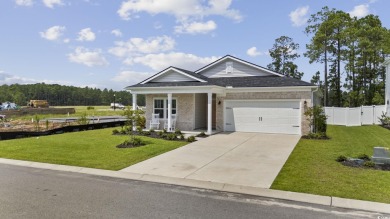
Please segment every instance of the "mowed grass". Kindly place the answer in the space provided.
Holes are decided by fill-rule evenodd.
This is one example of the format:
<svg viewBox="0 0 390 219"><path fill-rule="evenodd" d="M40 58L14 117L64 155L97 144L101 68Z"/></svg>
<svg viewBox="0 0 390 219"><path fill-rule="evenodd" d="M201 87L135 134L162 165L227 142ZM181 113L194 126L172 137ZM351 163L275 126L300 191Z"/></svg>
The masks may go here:
<svg viewBox="0 0 390 219"><path fill-rule="evenodd" d="M340 155L344 155L348 157L355 157L362 153L373 156L373 147L378 146L390 147L390 131L379 126L346 127L344 126L328 126L328 134L331 140L313 140L301 139L292 153L271 187L273 189L283 190L346 198L390 203L390 171L384 171L347 167L334 160Z"/></svg>
<svg viewBox="0 0 390 219"><path fill-rule="evenodd" d="M177 141L169 141L145 137L141 137L147 145L135 148L116 148L117 145L130 137L128 136L120 136L112 135L113 128L96 130L68 133L35 138L29 138L10 140L6 140L0 141L0 157L5 158L67 165L95 168L111 170L118 170L182 146L188 143Z"/></svg>

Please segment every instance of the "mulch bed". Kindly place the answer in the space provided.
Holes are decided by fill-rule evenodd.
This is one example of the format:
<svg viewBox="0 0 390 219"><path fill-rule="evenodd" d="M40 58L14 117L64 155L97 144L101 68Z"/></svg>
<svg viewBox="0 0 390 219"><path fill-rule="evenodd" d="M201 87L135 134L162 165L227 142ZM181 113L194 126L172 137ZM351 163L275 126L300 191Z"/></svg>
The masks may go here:
<svg viewBox="0 0 390 219"><path fill-rule="evenodd" d="M138 147L145 146L145 144L141 145L137 145L135 146L131 144L120 144L115 147L120 148L134 148Z"/></svg>
<svg viewBox="0 0 390 219"><path fill-rule="evenodd" d="M350 167L358 168L371 169L382 170L386 171L390 171L390 164L382 164L384 165L377 164L376 163L374 167L367 167L363 165L363 162L357 162L353 160L347 160L342 162L341 161L342 165Z"/></svg>

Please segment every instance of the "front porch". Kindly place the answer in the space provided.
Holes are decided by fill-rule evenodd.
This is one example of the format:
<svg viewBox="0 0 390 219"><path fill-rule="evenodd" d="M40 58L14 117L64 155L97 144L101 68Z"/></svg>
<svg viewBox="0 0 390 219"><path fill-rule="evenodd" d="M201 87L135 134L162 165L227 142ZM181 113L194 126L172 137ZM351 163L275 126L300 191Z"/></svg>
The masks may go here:
<svg viewBox="0 0 390 219"><path fill-rule="evenodd" d="M180 91L150 92L132 92L133 96L133 109L136 109L136 104L137 94L145 94L146 106L146 110L145 114L146 120L146 128L150 129L153 114L158 114L159 118L159 123L158 128L155 125L155 129L164 129L164 124L167 124L167 130L171 130L178 129L182 131L198 133L204 132L209 135L214 134L218 131L223 131L221 130L216 130L217 125L216 120L217 92L209 90L206 93L204 90L200 90L190 93L184 89ZM174 122L172 119L172 115L177 118Z"/></svg>

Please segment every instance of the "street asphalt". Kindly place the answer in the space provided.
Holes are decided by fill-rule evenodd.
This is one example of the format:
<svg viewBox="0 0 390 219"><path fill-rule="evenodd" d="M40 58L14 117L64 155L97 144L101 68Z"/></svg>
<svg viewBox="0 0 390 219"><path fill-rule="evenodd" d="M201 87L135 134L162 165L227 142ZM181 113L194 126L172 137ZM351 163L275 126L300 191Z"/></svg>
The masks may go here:
<svg viewBox="0 0 390 219"><path fill-rule="evenodd" d="M28 167L0 164L0 218L117 218L286 218L295 219L314 218L318 219L325 218L383 218L387 215L376 213L342 209L319 205L290 201L284 201L254 196L194 188L117 178L51 170Z"/></svg>

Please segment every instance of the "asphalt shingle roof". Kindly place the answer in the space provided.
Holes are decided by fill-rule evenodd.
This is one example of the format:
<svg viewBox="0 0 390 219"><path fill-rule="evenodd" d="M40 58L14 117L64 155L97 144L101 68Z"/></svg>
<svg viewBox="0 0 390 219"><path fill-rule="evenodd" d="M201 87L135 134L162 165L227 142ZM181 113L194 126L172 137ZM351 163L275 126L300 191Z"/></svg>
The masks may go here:
<svg viewBox="0 0 390 219"><path fill-rule="evenodd" d="M202 78L198 77L208 82L198 82L194 81L188 82L167 82L159 83L155 82L155 83L151 82L144 84L136 84L128 87L128 88L135 87L164 87L187 86L212 86L212 85L224 87L230 86L235 87L274 87L297 86L315 86L312 84L298 79L286 77L272 76L261 76L239 77L229 77L213 78L209 78L202 76Z"/></svg>

